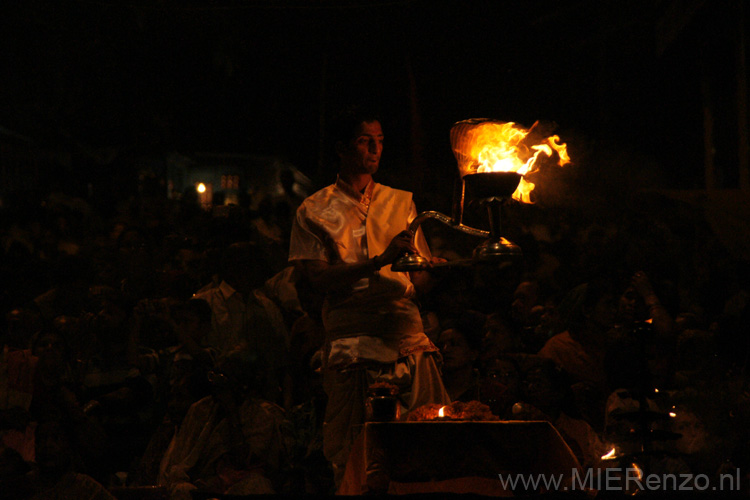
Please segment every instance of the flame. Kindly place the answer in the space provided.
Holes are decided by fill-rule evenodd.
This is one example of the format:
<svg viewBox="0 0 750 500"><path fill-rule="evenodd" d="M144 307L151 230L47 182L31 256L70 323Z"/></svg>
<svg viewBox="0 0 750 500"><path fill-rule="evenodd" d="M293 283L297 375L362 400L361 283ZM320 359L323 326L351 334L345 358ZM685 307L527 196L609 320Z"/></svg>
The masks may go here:
<svg viewBox="0 0 750 500"><path fill-rule="evenodd" d="M543 154L551 158L556 152L559 158L558 165L562 166L571 162L565 143L559 143L560 139L557 135L544 138L537 144L529 144L528 135L536 124L531 129L527 130L513 122L484 121L477 124L467 131L466 139L469 146L468 150L460 153L472 159L471 163L460 168L462 177L470 173L501 172L515 172L523 176L538 170L537 159ZM536 185L523 177L512 198L525 203L531 203L530 194Z"/></svg>
<svg viewBox="0 0 750 500"><path fill-rule="evenodd" d="M198 183L196 188L198 192L199 193L204 193L206 190L207 189L205 184L201 182L199 183Z"/></svg>
<svg viewBox="0 0 750 500"><path fill-rule="evenodd" d="M609 452L601 457L601 460L608 460L612 459L616 457L616 449L614 446Z"/></svg>
<svg viewBox="0 0 750 500"><path fill-rule="evenodd" d="M444 413L445 406L444 406L440 408L438 412L438 417L442 417L441 418L445 416Z"/></svg>
<svg viewBox="0 0 750 500"><path fill-rule="evenodd" d="M637 464L632 462L631 466L636 475L636 479L640 480L639 481L643 479L643 469Z"/></svg>

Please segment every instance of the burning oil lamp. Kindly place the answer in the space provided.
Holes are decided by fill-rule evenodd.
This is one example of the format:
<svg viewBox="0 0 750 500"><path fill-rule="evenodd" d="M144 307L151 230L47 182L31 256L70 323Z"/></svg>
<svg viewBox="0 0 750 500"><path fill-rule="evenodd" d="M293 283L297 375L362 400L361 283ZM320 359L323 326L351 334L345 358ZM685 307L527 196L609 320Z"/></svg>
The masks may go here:
<svg viewBox="0 0 750 500"><path fill-rule="evenodd" d="M531 133L537 124L528 130L514 123L482 118L464 120L454 124L450 132L451 146L457 161L461 185L458 200L454 200L454 214L452 218L435 211L422 212L410 224L409 229L414 233L426 219L434 219L464 233L484 238L484 242L473 250L472 261L496 263L516 261L523 256L519 247L502 236L501 218L503 205L511 199L530 204L534 184L528 181L524 176L537 170L537 160L542 153L551 157L557 151L560 166L570 161L565 144L558 144L559 137L553 136L536 141ZM463 210L466 196L487 207L490 231L473 228L463 224ZM429 260L419 255L407 253L400 257L392 266L393 271L401 272L425 269L430 265Z"/></svg>

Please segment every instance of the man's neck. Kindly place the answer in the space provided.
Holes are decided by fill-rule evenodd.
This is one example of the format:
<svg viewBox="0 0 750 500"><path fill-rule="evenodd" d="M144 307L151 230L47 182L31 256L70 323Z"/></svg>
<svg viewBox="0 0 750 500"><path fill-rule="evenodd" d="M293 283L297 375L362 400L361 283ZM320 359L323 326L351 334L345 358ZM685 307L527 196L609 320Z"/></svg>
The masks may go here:
<svg viewBox="0 0 750 500"><path fill-rule="evenodd" d="M348 174L343 172L338 175L342 180L348 184L357 192L362 193L366 187L370 182L372 180L372 176L369 174Z"/></svg>

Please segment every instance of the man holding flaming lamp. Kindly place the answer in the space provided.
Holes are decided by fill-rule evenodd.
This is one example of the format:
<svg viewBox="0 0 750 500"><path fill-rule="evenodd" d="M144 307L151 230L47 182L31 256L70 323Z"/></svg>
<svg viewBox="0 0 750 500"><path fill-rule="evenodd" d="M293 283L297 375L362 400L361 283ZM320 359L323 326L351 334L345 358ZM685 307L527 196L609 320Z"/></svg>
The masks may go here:
<svg viewBox="0 0 750 500"><path fill-rule="evenodd" d="M333 466L337 485L342 477L351 446L365 418L365 399L368 386L375 382L386 382L397 386L404 416L412 409L428 403L446 404L450 402L439 373L440 353L425 334L418 308L412 299L416 292L414 278L424 278L424 273L393 272L390 265L404 252L414 252L430 260L430 252L420 229L413 233L407 229L417 214L411 193L384 186L373 181L373 175L378 171L383 145L383 132L378 117L358 109L350 110L341 117L334 132L335 151L339 161L337 182L309 196L298 209L291 233L289 260L297 265L311 284L326 296L322 314L326 335L324 354L324 384L328 397L324 428L324 453Z"/></svg>

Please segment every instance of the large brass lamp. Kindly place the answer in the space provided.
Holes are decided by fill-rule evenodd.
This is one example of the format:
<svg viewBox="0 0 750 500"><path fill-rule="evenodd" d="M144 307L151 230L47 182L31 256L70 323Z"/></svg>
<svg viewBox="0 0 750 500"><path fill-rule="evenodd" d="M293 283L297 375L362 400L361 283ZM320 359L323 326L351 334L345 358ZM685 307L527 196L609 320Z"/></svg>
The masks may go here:
<svg viewBox="0 0 750 500"><path fill-rule="evenodd" d="M501 128L510 131L512 136L516 131L524 135L517 140L522 140L528 132L509 123L481 118L476 118L455 123L451 129L451 145L458 164L460 187L457 192L458 199L453 201L456 208L454 216L450 217L439 212L431 211L420 213L408 227L414 233L426 219L435 219L456 230L486 239L474 249L472 257L473 262L505 262L518 260L524 255L520 247L502 237L502 207L516 192L523 178L525 158L519 157L507 161L507 170L493 170L482 167L482 162L486 162L486 147L482 147L483 141L488 141L484 130ZM486 206L489 217L489 231L463 225L464 201L468 198ZM429 261L420 255L407 253L393 263L392 269L399 272L420 270L429 267ZM517 156L524 148L515 146L511 153ZM536 156L535 152L528 156Z"/></svg>

